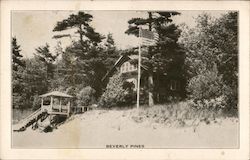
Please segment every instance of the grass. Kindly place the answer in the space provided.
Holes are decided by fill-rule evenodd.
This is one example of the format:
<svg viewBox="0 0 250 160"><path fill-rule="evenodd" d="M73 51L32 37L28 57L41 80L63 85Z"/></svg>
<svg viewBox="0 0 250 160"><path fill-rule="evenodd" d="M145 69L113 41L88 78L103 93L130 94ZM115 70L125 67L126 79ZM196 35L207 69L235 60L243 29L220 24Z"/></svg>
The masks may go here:
<svg viewBox="0 0 250 160"><path fill-rule="evenodd" d="M138 113L133 113L132 118L134 121L140 123L146 120L148 120L157 123L165 124L166 126L173 127L195 126L197 126L200 122L204 122L207 124L211 123L212 121L216 123L216 118L220 118L224 116L223 115L222 110L217 110L210 108L199 108L192 107L188 101L182 101L184 102L179 102L171 103L160 105L156 105L152 107L143 106L139 109Z"/></svg>

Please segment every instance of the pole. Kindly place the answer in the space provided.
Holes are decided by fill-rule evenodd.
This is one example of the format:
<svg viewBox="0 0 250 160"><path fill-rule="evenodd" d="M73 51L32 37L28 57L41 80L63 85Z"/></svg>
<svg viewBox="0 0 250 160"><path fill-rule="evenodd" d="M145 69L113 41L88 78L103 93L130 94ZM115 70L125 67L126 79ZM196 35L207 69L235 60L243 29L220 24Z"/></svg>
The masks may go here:
<svg viewBox="0 0 250 160"><path fill-rule="evenodd" d="M140 100L139 102L140 92L140 83L141 69L141 29L139 26L139 50L138 65L138 73L137 88L137 109L139 109L139 104Z"/></svg>

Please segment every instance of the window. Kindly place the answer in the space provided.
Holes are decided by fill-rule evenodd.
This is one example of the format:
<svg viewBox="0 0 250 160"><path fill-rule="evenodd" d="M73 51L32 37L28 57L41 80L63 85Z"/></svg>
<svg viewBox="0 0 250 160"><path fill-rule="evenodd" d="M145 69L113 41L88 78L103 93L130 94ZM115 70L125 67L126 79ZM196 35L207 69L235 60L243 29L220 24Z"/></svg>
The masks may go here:
<svg viewBox="0 0 250 160"><path fill-rule="evenodd" d="M126 63L122 64L120 69L121 73L123 73L137 70L137 67L135 65L128 63L130 62L124 62Z"/></svg>
<svg viewBox="0 0 250 160"><path fill-rule="evenodd" d="M178 90L179 86L179 83L175 80L171 80L170 83L170 90Z"/></svg>
<svg viewBox="0 0 250 160"><path fill-rule="evenodd" d="M132 64L128 65L130 66L130 71L133 71L133 65Z"/></svg>
<svg viewBox="0 0 250 160"><path fill-rule="evenodd" d="M120 66L122 67L120 69L122 74L124 71L124 64Z"/></svg>
<svg viewBox="0 0 250 160"><path fill-rule="evenodd" d="M121 65L121 73L127 72L126 71L127 69L126 64L127 63L125 63Z"/></svg>
<svg viewBox="0 0 250 160"><path fill-rule="evenodd" d="M133 82L135 86L135 90L137 87L137 80L135 79L133 79Z"/></svg>

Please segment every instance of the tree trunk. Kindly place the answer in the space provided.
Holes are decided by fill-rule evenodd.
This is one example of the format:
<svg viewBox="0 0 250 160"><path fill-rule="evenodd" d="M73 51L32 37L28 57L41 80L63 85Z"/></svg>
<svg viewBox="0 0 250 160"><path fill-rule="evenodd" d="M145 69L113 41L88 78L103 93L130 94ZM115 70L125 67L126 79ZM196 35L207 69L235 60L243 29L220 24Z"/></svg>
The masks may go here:
<svg viewBox="0 0 250 160"><path fill-rule="evenodd" d="M153 106L154 105L153 92L153 83L154 85L153 80L153 74L151 73L149 73L148 81L149 85L149 99L148 103L149 101L149 106Z"/></svg>
<svg viewBox="0 0 250 160"><path fill-rule="evenodd" d="M153 74L154 73L150 72L148 77L149 89L148 105L151 106L155 105L154 104L153 93L153 85L154 87L153 78ZM150 21L149 26L149 31L153 30L152 29L152 14L153 13L149 12L149 17ZM149 46L148 50L150 56L151 54L151 48Z"/></svg>
<svg viewBox="0 0 250 160"><path fill-rule="evenodd" d="M82 25L80 23L79 28L80 41L82 49L84 52L84 47L83 36L83 32Z"/></svg>

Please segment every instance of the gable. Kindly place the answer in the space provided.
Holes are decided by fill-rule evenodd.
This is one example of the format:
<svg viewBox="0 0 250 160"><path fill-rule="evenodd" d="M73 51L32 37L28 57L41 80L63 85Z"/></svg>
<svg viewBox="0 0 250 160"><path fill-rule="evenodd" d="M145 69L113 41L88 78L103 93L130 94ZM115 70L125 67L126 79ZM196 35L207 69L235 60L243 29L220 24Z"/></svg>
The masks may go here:
<svg viewBox="0 0 250 160"><path fill-rule="evenodd" d="M122 68L122 74L125 70L126 73L126 70L130 72L131 71L135 71L137 70L137 66L136 65L132 65L130 62L126 63L128 61L134 59L138 59L138 55L132 55L126 56L128 55L124 55L122 56L116 61L114 65L106 74L102 79L102 81L104 81L108 78L112 76L114 73L114 72L118 70L120 73L121 71L121 66L124 65L124 66L123 70ZM142 69L147 70L147 67L146 67L142 65ZM127 63L127 66L125 66L126 65Z"/></svg>

